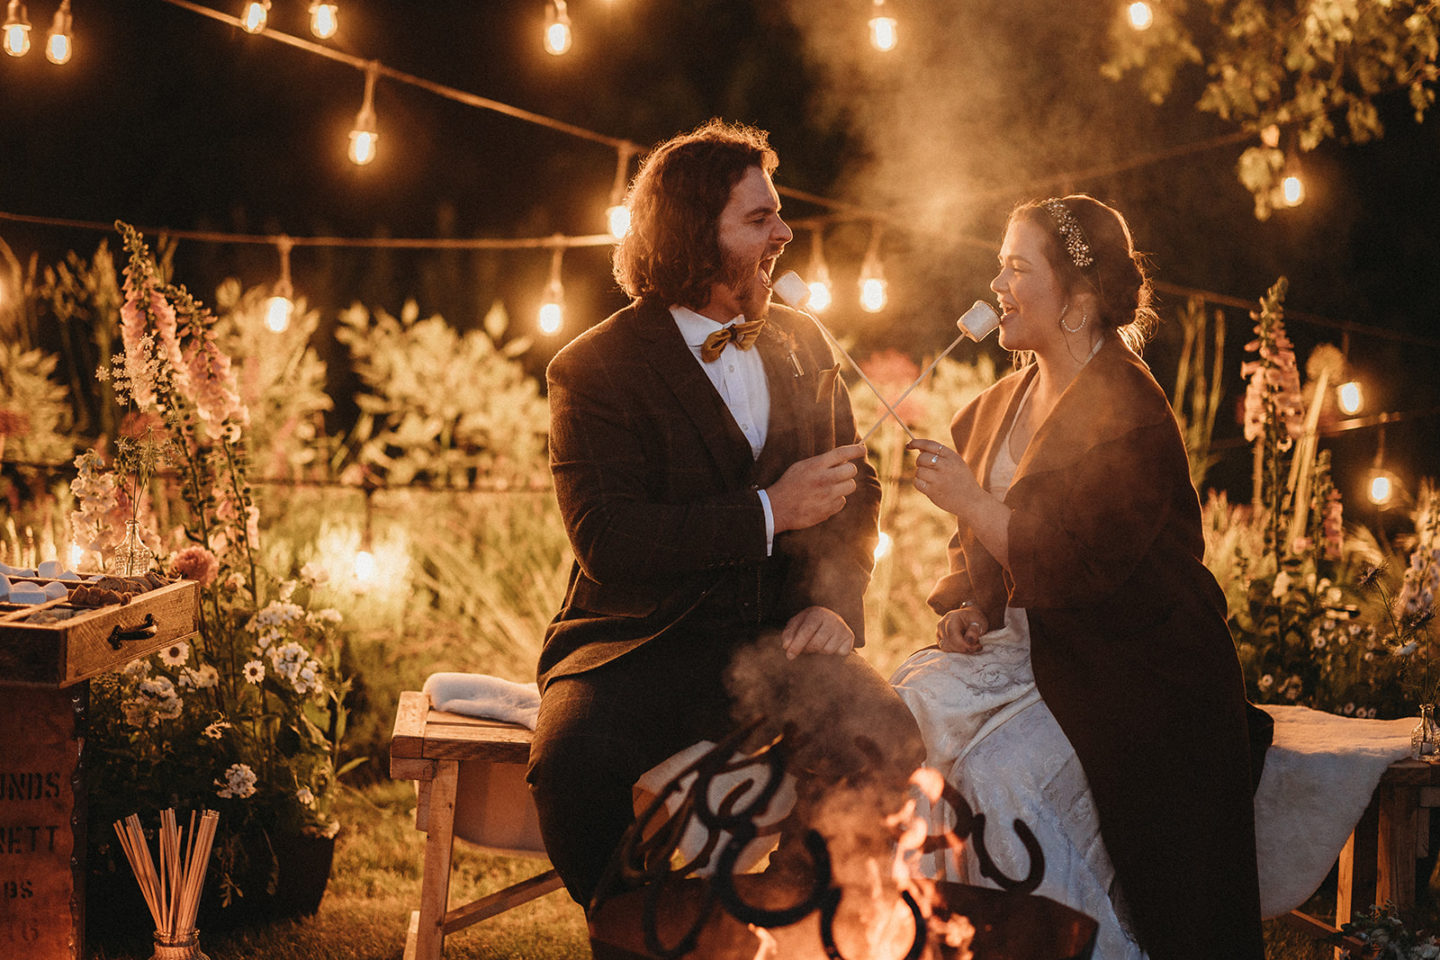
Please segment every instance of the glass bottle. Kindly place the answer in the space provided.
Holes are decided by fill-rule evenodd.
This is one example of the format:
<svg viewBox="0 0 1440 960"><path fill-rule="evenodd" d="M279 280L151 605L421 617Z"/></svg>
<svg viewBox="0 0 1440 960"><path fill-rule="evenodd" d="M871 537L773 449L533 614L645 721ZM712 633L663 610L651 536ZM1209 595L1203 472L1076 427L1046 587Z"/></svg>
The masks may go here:
<svg viewBox="0 0 1440 960"><path fill-rule="evenodd" d="M149 570L155 557L141 538L139 520L126 520L126 533L123 541L116 550L114 557L115 575L122 577L141 576Z"/></svg>
<svg viewBox="0 0 1440 960"><path fill-rule="evenodd" d="M1412 731L1411 744L1411 758L1433 763L1440 762L1440 728L1437 728L1434 716L1434 705L1427 703L1421 705L1420 719Z"/></svg>

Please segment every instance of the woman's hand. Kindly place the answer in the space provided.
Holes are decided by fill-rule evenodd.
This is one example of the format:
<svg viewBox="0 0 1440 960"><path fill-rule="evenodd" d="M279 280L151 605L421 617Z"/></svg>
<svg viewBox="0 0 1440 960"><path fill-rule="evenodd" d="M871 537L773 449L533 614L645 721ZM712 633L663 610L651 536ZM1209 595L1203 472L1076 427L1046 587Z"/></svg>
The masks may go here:
<svg viewBox="0 0 1440 960"><path fill-rule="evenodd" d="M937 626L937 642L941 650L946 652L970 654L978 653L983 649L979 639L988 629L988 621L984 614L975 606L968 606L947 612L942 616Z"/></svg>
<svg viewBox="0 0 1440 960"><path fill-rule="evenodd" d="M964 508L984 493L970 468L958 454L936 441L916 437L906 447L918 451L914 486L938 507L951 514L959 516Z"/></svg>

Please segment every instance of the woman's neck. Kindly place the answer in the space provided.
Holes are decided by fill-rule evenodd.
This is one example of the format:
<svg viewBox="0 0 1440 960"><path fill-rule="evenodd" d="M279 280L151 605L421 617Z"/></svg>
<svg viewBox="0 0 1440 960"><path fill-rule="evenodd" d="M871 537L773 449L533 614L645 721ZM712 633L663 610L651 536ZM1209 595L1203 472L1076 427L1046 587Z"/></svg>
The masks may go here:
<svg viewBox="0 0 1440 960"><path fill-rule="evenodd" d="M1103 340L1103 333L1086 331L1082 334L1067 335L1063 341L1046 351L1035 353L1038 383L1037 388L1050 398L1059 397L1098 350Z"/></svg>

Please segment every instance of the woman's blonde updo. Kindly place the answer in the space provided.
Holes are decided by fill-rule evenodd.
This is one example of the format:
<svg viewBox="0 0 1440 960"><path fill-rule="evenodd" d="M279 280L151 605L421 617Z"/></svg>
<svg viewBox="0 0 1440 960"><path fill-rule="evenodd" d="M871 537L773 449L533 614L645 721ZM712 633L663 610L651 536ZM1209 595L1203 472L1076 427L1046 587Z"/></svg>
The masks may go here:
<svg viewBox="0 0 1440 960"><path fill-rule="evenodd" d="M1145 256L1135 250L1127 222L1118 211L1086 194L1073 194L1058 199L1029 201L1014 208L1010 221L1027 221L1043 227L1046 258L1068 291L1092 291L1098 299L1100 316L1090 318L1108 330L1115 330L1133 350L1138 351L1153 332L1159 318L1152 307L1152 283L1146 269ZM1079 240L1071 233L1062 233L1062 225L1050 208L1058 201L1079 227ZM1081 266L1076 263L1087 259L1091 262Z"/></svg>

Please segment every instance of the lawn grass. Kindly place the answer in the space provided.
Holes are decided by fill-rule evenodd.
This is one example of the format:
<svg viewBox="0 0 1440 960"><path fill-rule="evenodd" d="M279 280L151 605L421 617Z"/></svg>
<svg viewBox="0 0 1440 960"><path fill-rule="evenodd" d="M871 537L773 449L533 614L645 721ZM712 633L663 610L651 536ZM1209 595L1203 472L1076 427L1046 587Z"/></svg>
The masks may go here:
<svg viewBox="0 0 1440 960"><path fill-rule="evenodd" d="M344 826L337 846L335 863L323 903L315 916L243 931L202 936L202 947L211 960L397 960L402 956L408 915L418 904L424 837L413 828L414 794L409 782L382 781L360 789L346 788L339 812ZM447 938L445 960L573 960L590 956L582 912L562 889ZM536 861L489 855L457 842L451 901L468 900L538 872ZM1265 924L1267 960L1333 960L1332 948L1277 920ZM150 960L150 944L90 943L87 960ZM1333 908L1333 890L1322 891L1306 906L1317 915L1326 916Z"/></svg>

